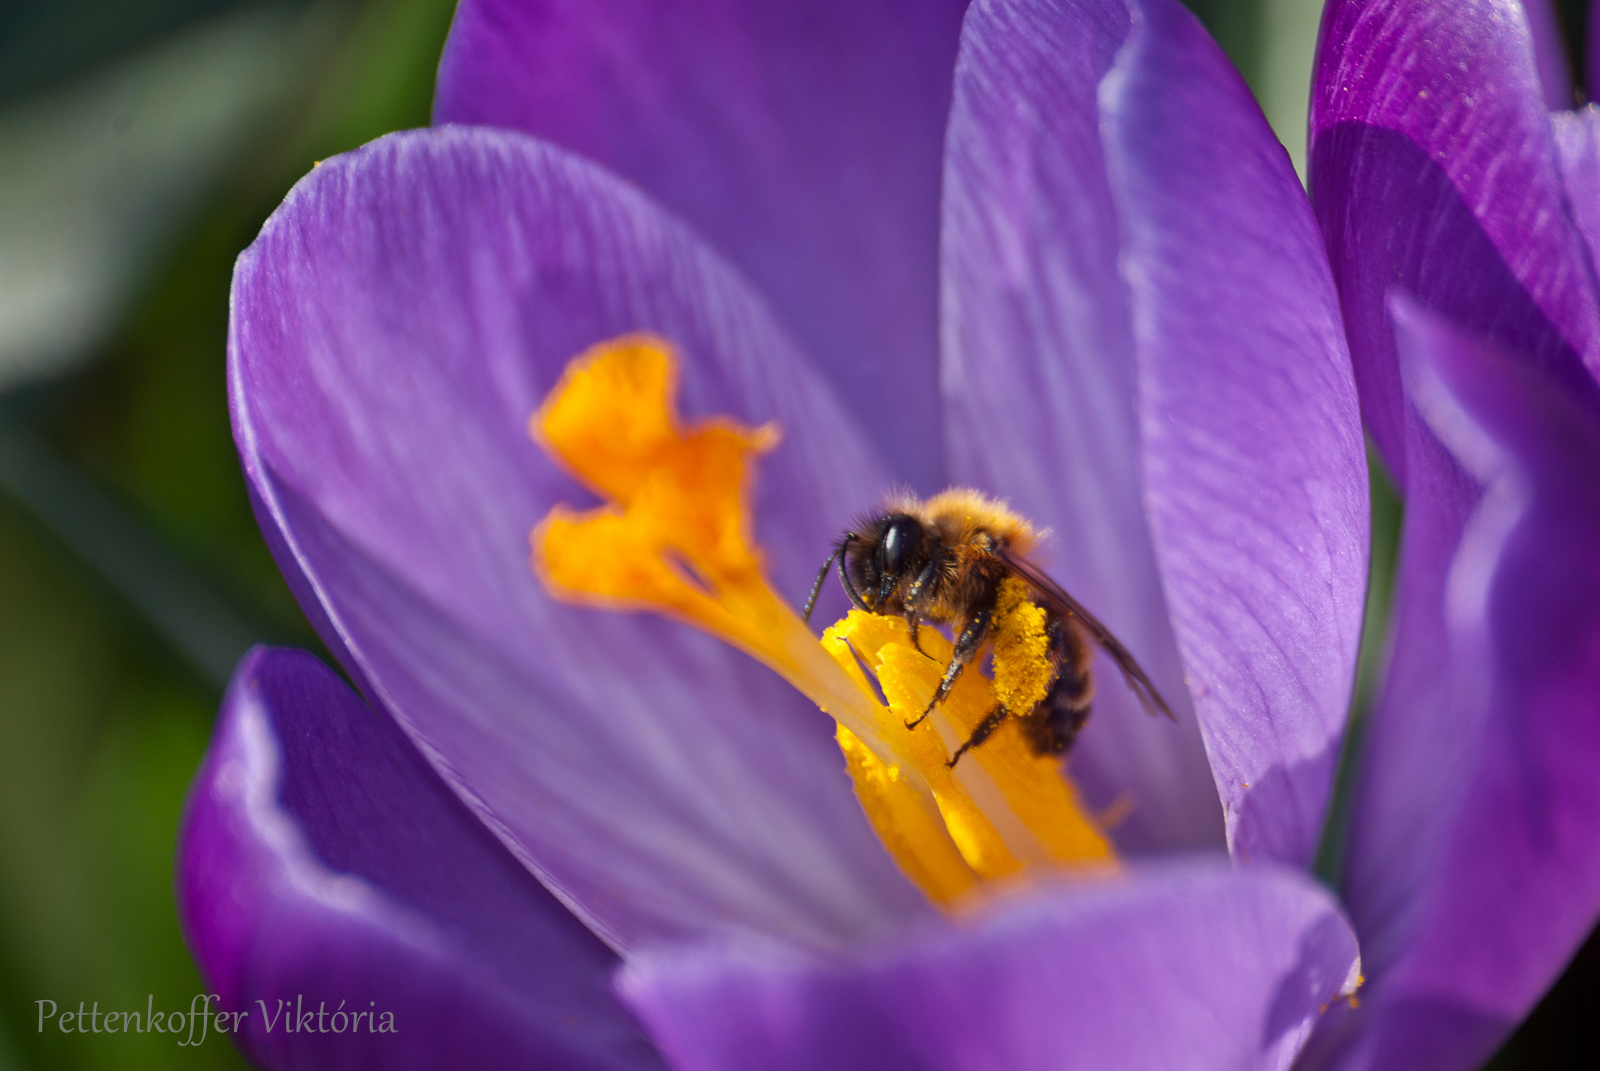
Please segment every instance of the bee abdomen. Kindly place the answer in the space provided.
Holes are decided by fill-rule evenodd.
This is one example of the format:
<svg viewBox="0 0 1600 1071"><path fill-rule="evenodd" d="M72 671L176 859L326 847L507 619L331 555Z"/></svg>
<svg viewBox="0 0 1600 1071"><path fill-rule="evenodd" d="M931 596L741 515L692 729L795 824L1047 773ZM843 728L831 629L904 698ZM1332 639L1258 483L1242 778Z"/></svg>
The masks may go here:
<svg viewBox="0 0 1600 1071"><path fill-rule="evenodd" d="M1028 719L1025 726L1033 750L1039 754L1061 755L1069 751L1088 718L1092 707L1092 685L1087 675L1068 674L1058 677L1033 717Z"/></svg>
<svg viewBox="0 0 1600 1071"><path fill-rule="evenodd" d="M1093 679L1090 672L1090 653L1078 631L1058 619L1052 622L1051 637L1056 653L1056 676L1048 692L1026 724L1030 745L1037 754L1063 755L1070 750L1089 716L1094 692Z"/></svg>

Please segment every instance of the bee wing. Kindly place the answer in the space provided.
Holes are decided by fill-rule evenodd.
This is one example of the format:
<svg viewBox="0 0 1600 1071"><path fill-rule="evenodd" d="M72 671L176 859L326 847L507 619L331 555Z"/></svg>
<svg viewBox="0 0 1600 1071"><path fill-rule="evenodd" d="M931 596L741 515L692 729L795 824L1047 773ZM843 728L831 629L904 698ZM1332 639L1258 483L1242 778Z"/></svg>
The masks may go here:
<svg viewBox="0 0 1600 1071"><path fill-rule="evenodd" d="M1038 597L1050 604L1059 614L1076 618L1088 631L1093 639L1116 663L1129 687L1139 699L1146 711L1153 715L1161 714L1175 721L1175 716L1146 673L1126 647L1089 611L1032 562L1002 546L996 549L999 556L1013 571L1028 583Z"/></svg>

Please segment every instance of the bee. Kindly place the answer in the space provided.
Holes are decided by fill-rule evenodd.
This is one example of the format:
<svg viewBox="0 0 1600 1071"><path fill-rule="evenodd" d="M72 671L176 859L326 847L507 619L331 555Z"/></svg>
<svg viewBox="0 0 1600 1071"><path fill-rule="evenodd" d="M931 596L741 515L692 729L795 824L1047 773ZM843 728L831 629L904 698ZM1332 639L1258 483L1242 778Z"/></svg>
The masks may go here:
<svg viewBox="0 0 1600 1071"><path fill-rule="evenodd" d="M916 649L919 627L924 622L951 626L954 636L952 657L926 710L906 727L915 728L947 698L964 668L975 660L996 627L1000 589L1007 577L1026 583L1033 603L1044 611L1052 674L1046 696L1030 711L1012 711L997 703L946 763L952 768L967 751L984 743L1008 717L1016 717L1035 756L1067 754L1089 716L1094 690L1091 670L1094 645L1106 650L1147 712L1173 717L1170 708L1131 653L1097 618L1057 584L1030 558L1038 539L1031 525L1004 505L976 491L957 488L922 501L909 494L891 496L881 511L861 517L840 539L819 572L802 614L807 622L830 569L837 564L839 580L852 605L866 612L904 617Z"/></svg>

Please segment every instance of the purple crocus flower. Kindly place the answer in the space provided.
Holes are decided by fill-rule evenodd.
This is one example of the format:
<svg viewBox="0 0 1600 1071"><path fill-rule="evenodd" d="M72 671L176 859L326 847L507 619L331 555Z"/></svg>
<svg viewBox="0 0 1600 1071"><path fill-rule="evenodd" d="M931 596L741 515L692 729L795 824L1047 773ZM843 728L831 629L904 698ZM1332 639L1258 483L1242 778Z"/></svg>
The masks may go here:
<svg viewBox="0 0 1600 1071"><path fill-rule="evenodd" d="M1486 1058L1537 1001L1597 919L1600 871L1593 832L1600 823L1600 705L1597 701L1596 435L1600 428L1600 296L1593 265L1600 183L1594 110L1550 112L1574 100L1550 10L1539 0L1477 0L1438 4L1409 0L1334 0L1326 8L1312 96L1309 182L1340 293L1364 420L1407 500L1391 664L1361 749L1340 889L1361 940L1367 983L1361 1009L1324 1036L1328 1066L1469 1068ZM1390 312L1403 321L1397 342Z"/></svg>
<svg viewBox="0 0 1600 1071"><path fill-rule="evenodd" d="M463 0L441 68L437 117L445 127L396 135L322 165L297 188L238 264L230 344L231 397L239 447L263 528L287 577L364 700L305 653L258 650L240 667L194 790L180 845L179 902L193 950L247 1053L266 1066L881 1067L1288 1067L1320 1024L1320 1054L1388 1040L1378 1000L1333 1022L1358 966L1355 938L1333 898L1305 874L1323 825L1353 676L1366 566L1366 479L1354 381L1322 239L1289 165L1243 84L1196 22L1171 0L997 0L900 6L859 0L682 3ZM1128 811L1110 833L1127 864L1112 878L1046 880L953 917L938 914L895 868L856 805L826 718L765 668L682 624L556 602L527 567L527 534L553 506L585 494L526 437L526 422L572 358L599 341L642 330L674 341L687 412L783 426L755 484L757 533L776 587L797 604L835 533L897 480L926 492L954 483L983 487L1055 532L1052 571L1132 647L1179 714L1177 725L1146 718L1109 682L1069 767L1091 805ZM1422 312L1409 312L1401 350L1416 402L1406 426L1482 498L1412 491L1401 635L1390 692L1468 703L1447 764L1402 739L1378 757L1448 792L1447 825L1469 832L1531 762L1589 766L1549 744L1595 681L1595 443L1571 396ZM1515 857L1536 894L1581 883L1579 857L1527 839L1474 854L1449 837L1400 877L1355 866L1359 842L1404 843L1376 814L1352 834L1347 897L1397 900L1415 920L1442 884L1477 897L1458 917L1501 903L1472 880ZM1571 778L1522 802L1563 849L1581 799ZM1441 937L1413 925L1385 953L1442 964ZM1541 728L1512 737L1510 710Z"/></svg>

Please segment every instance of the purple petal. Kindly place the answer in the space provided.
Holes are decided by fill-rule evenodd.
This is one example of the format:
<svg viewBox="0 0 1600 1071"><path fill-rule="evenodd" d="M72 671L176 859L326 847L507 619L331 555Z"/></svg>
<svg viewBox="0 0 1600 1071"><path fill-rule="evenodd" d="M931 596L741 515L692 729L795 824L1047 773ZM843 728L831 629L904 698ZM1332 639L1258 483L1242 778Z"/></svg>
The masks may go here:
<svg viewBox="0 0 1600 1071"><path fill-rule="evenodd" d="M1097 710L1075 748L1071 771L1093 806L1132 802L1129 816L1111 831L1121 851L1222 845L1216 794L1182 678L1140 497L1132 331L1127 295L1117 272L1118 242L1115 211L1100 140L1096 90L1127 33L1128 15L1118 0L1068 8L1043 0L1009 4L981 0L971 9L964 32L947 144L943 282L943 363L948 457L953 480L998 494L1052 533L1044 549L1050 573L1109 626L1139 660L1180 717L1180 726L1146 717L1105 658L1098 661Z"/></svg>
<svg viewBox="0 0 1600 1071"><path fill-rule="evenodd" d="M648 0L463 0L439 68L436 121L482 123L527 131L597 161L684 217L772 299L776 314L812 353L890 461L896 477L927 493L942 485L935 379L939 164L957 35L966 0L932 0L912 5L882 0L699 0L665 5Z"/></svg>
<svg viewBox="0 0 1600 1071"><path fill-rule="evenodd" d="M769 671L708 636L656 617L575 607L551 600L528 566L528 533L554 503L589 500L528 438L525 421L571 358L601 340L641 329L672 339L682 349L684 408L693 419L722 412L754 424L777 419L786 438L759 468L758 527L777 585L794 600L803 594L833 535L884 486L877 461L801 356L730 271L635 192L593 167L516 133L459 128L396 135L322 165L301 184L241 259L235 280L230 354L234 421L248 477L299 572L361 679L464 800L527 866L612 944L741 928L813 944L848 940L930 910L889 861L858 809L824 716Z"/></svg>
<svg viewBox="0 0 1600 1071"><path fill-rule="evenodd" d="M1221 863L1195 861L1001 903L968 925L929 931L917 943L863 953L850 963L814 963L765 949L696 949L633 959L620 978L621 991L680 1071L871 1069L1054 1071L1165 1068L1283 1068L1289 1065L1323 1006L1352 984L1359 965L1354 937L1326 891L1298 873L1256 866L1235 870Z"/></svg>
<svg viewBox="0 0 1600 1071"><path fill-rule="evenodd" d="M660 1059L609 991L616 957L515 861L439 780L387 719L377 717L329 671L305 652L257 649L241 663L223 706L210 750L192 788L178 847L177 901L191 950L225 1009L244 1013L237 1041L251 1059L268 1068L477 1066L618 1069L660 1067ZM348 1026L353 1011L366 1013L355 1030ZM394 1032L380 1032L387 1011Z"/></svg>
<svg viewBox="0 0 1600 1071"><path fill-rule="evenodd" d="M1568 63L1563 33L1554 0L1520 0L1528 23L1536 68L1546 107L1552 112L1572 108L1575 98L1571 72Z"/></svg>
<svg viewBox="0 0 1600 1071"><path fill-rule="evenodd" d="M1594 415L1536 371L1408 305L1395 309L1409 385L1423 418L1470 477L1454 470L1450 457L1413 453L1417 489L1408 499L1403 568L1422 574L1403 585L1394 659L1396 679L1373 716L1352 824L1345 884L1372 981L1344 1067L1469 1069L1487 1057L1550 985L1600 914L1600 857L1593 834L1600 825L1600 781L1593 776L1600 745L1594 698L1600 691L1600 433Z"/></svg>
<svg viewBox="0 0 1600 1071"><path fill-rule="evenodd" d="M1236 856L1308 865L1320 836L1354 677L1366 584L1368 517L1367 470L1356 395L1334 290L1319 234L1294 170L1242 79L1194 17L1171 0L1146 0L1144 15L1102 89L1103 130L1123 234L1122 270L1132 302L1139 387L1145 505L1174 628Z"/></svg>
<svg viewBox="0 0 1600 1071"><path fill-rule="evenodd" d="M1586 73L1586 95L1592 99L1600 95L1596 90L1600 85L1600 54L1600 14L1600 0L1590 0L1587 23L1587 39L1583 44L1583 68Z"/></svg>
<svg viewBox="0 0 1600 1071"><path fill-rule="evenodd" d="M1310 186L1340 292L1366 424L1402 485L1406 484L1403 398L1385 300L1392 285L1414 294L1424 305L1524 356L1573 390L1587 368L1600 369L1600 322L1590 264L1569 220L1527 19L1519 0L1332 0L1324 14L1311 106Z"/></svg>
<svg viewBox="0 0 1600 1071"><path fill-rule="evenodd" d="M1591 105L1577 111L1557 113L1550 116L1558 158L1573 222L1586 244L1591 261L1595 261L1596 250L1600 248L1600 110Z"/></svg>
<svg viewBox="0 0 1600 1071"><path fill-rule="evenodd" d="M976 6L964 42L950 137L946 246L947 380L953 468L959 477L998 490L1054 531L1052 571L1123 639L1183 714L1186 731L1143 717L1118 684L1103 687L1073 769L1094 799L1128 790L1137 810L1118 842L1125 847L1215 843L1217 791L1227 807L1227 832L1239 852L1304 863L1318 836L1353 671L1364 583L1366 515L1365 467L1350 375L1320 240L1289 163L1241 81L1197 24L1173 4L1145 4L1125 45L1122 7L1037 3ZM1208 772L1187 707L1192 689L1212 762Z"/></svg>
<svg viewBox="0 0 1600 1071"><path fill-rule="evenodd" d="M1436 803L1458 777L1459 751L1472 736L1441 683L1449 679L1450 645L1445 616L1445 592L1451 563L1478 496L1478 486L1413 416L1407 457L1414 474L1407 496L1393 619L1393 650L1379 703L1366 728L1361 747L1371 763L1384 763L1387 773L1365 774L1353 805L1344 883L1353 918L1358 922L1369 971L1397 960L1407 944L1407 913L1416 909L1416 889L1427 877L1427 867L1416 848L1437 816Z"/></svg>

